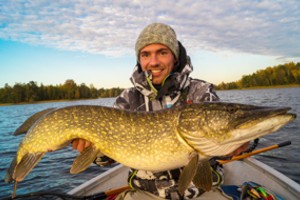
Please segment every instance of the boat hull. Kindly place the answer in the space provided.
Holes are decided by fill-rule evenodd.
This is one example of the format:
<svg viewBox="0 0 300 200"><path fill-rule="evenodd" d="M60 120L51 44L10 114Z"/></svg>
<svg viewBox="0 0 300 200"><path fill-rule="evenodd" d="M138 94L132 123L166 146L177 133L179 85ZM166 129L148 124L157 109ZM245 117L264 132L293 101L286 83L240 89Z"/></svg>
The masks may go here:
<svg viewBox="0 0 300 200"><path fill-rule="evenodd" d="M285 199L300 199L300 185L286 176L265 164L253 158L248 158L241 161L235 161L225 164L224 165L224 185L240 185L244 182L252 181L262 185L273 191L281 196ZM127 185L128 167L119 164L100 175L88 181L68 192L68 194L82 196L90 195L95 194L100 192L118 188Z"/></svg>

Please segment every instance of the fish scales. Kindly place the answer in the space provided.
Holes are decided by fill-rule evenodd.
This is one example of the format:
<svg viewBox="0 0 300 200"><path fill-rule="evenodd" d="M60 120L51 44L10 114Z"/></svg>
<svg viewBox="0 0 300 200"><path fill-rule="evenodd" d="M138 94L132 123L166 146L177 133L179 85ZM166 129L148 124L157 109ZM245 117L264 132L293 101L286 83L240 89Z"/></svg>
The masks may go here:
<svg viewBox="0 0 300 200"><path fill-rule="evenodd" d="M145 170L154 170L152 166L156 166L156 170L164 170L170 168L165 163L172 163L174 166L174 156L178 161L178 156L182 157L182 161L173 167L178 167L187 163L188 159L188 154L194 149L188 148L177 139L176 133L176 126L178 119L178 109L167 111L169 112L147 113L137 113L133 114L128 112L105 107L91 106L79 106L77 107L68 107L49 114L34 127L22 142L20 146L31 152L42 152L53 151L62 147L58 144L66 144L71 140L78 138L82 138L92 142L102 153L127 165L136 165L137 168L141 168ZM26 152L25 150L18 153L18 163ZM44 140L41 138L51 138L51 140ZM162 164L162 160L164 160L165 164Z"/></svg>
<svg viewBox="0 0 300 200"><path fill-rule="evenodd" d="M163 170L170 168L171 166L164 164L169 163L174 168L187 163L191 152L195 150L195 146L199 146L198 152L206 155L200 150L207 148L219 148L221 142L231 137L231 131L237 123L243 121L248 121L255 124L255 118L259 118L259 113L270 113L269 109L265 111L254 106L224 103L203 103L184 106L153 112L130 112L107 107L97 106L75 106L67 107L51 111L39 119L34 125L21 143L19 149L17 156L17 163L27 152L45 152L57 150L75 138L82 138L92 142L102 153L126 165L140 169L156 171ZM178 156L183 160L178 163L178 157L174 158L174 156ZM232 146L232 148L237 148L239 144ZM166 161L163 165L161 160ZM176 159L177 165L173 164ZM246 116L250 116L248 120Z"/></svg>
<svg viewBox="0 0 300 200"><path fill-rule="evenodd" d="M52 109L48 112L42 111L36 114L17 129L16 134L23 132L29 127L28 132L21 142L15 158L8 169L5 181L10 182L15 179L15 183L23 180L44 154L64 147L70 143L73 139L80 138L90 141L93 145L85 149L75 160L71 169L71 173L79 173L88 167L94 160L97 155L101 153L131 168L153 171L169 170L185 166L179 181L179 192L182 194L190 181L195 180L196 186L207 190L211 189L211 173L208 161L210 157L227 155L246 142L273 132L296 118L296 114L288 113L290 108L265 107L233 103L215 102L205 102L197 104L185 105L152 112L134 112L99 106L73 106L56 109ZM201 175L201 179L193 177ZM202 167L197 167L197 162Z"/></svg>

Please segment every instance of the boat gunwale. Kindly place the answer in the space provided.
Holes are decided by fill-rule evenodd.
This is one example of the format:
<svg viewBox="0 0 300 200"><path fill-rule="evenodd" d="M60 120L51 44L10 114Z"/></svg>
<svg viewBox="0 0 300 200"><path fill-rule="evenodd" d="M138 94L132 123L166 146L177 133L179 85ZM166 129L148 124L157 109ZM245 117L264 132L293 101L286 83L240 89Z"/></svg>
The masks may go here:
<svg viewBox="0 0 300 200"><path fill-rule="evenodd" d="M273 183L269 181L270 184L278 185L282 187L281 191L287 191L291 194L285 194L282 196L288 196L297 197L297 199L300 199L300 184L299 184L280 172L273 168L254 158L247 158L240 161L234 161L228 164L224 164L225 181L225 185L241 185L242 183L241 181L237 183L231 180L226 181L226 174L228 178L232 173L227 173L229 168L231 172L232 172L230 165L241 166L241 167L246 166L250 169L258 171L262 174L266 175L268 177L267 182L269 180L273 181ZM114 164L114 166L103 173L91 179L69 191L68 194L73 195L82 195L91 194L91 191L98 191L94 193L104 192L108 190L115 189L123 186L127 184L127 177L129 168L121 164ZM116 178L113 176L118 175L127 172L123 180L118 179L117 182L118 185L106 184L108 185L101 185L110 182L112 177ZM270 185L265 185L259 182L258 183L268 187ZM233 173L237 174L240 172L235 172ZM100 185L101 189L97 189Z"/></svg>
<svg viewBox="0 0 300 200"><path fill-rule="evenodd" d="M271 179L275 181L288 191L299 197L300 200L300 185L296 182L277 170L256 159L250 157L250 158L245 159L244 161L252 167L255 168L262 170L264 174L268 174L266 175Z"/></svg>

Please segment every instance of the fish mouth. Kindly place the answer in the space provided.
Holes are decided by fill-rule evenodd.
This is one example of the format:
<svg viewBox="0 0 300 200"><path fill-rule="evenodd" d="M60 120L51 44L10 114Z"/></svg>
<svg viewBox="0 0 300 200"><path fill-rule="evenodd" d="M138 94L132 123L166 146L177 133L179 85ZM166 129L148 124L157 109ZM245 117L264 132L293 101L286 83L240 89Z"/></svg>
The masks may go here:
<svg viewBox="0 0 300 200"><path fill-rule="evenodd" d="M242 120L237 120L235 128L231 132L232 138L224 142L223 144L229 143L241 143L253 140L253 139L258 138L269 133L276 131L283 126L289 122L294 120L297 116L293 113L287 113L292 108L286 107L282 108L266 107L261 107L251 111L252 114L241 119Z"/></svg>

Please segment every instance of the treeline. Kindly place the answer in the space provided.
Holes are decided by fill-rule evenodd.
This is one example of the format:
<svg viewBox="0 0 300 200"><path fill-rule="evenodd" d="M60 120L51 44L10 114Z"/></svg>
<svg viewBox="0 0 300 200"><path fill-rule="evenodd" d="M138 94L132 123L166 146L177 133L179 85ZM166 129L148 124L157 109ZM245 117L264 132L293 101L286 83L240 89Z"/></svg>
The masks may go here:
<svg viewBox="0 0 300 200"><path fill-rule="evenodd" d="M268 87L283 85L291 85L300 84L300 65L299 61L298 63L291 62L289 63L288 63L272 67L267 67L267 68L263 70L259 70L254 73L250 75L245 75L239 80L235 82L224 83L224 82L216 86L216 89L223 90L234 89L238 89L263 86Z"/></svg>
<svg viewBox="0 0 300 200"><path fill-rule="evenodd" d="M45 86L42 84L38 85L36 82L32 81L26 84L24 83L17 83L13 86L5 84L4 88L0 88L0 103L13 103L30 102L50 100L65 100L86 99L95 98L116 97L121 93L123 89L119 88L103 89L105 88L97 89L93 85L87 86L83 83L79 85L76 84L75 81L70 79L71 80L66 80L64 84L53 86L54 85Z"/></svg>

